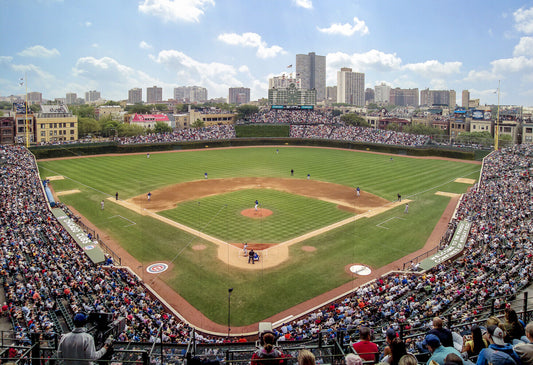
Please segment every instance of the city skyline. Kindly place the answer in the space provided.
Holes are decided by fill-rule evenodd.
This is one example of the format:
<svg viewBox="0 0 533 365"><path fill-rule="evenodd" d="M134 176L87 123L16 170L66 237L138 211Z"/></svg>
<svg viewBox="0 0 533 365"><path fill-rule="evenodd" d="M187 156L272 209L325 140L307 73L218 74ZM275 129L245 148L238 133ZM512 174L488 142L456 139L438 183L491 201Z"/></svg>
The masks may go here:
<svg viewBox="0 0 533 365"><path fill-rule="evenodd" d="M373 2L298 0L247 1L239 0L164 0L118 1L24 0L14 2L0 1L1 28L5 36L0 47L0 96L24 94L25 88L19 85L26 74L28 91L41 92L44 99L64 98L68 92L83 95L90 90L97 90L107 100L127 100L129 89L142 88L144 100L146 88L154 85L163 88L163 100L172 98L175 87L196 85L207 88L209 98L228 97L229 87L250 87L251 99L266 98L268 94L268 79L283 73L295 73L296 55L313 52L326 57L326 86L336 86L337 72L344 66L365 74L366 87L384 84L405 89L456 90L457 105L461 105L461 90L468 89L472 99L480 99L482 104L497 104L497 81L501 80L500 103L533 106L533 1L485 2L479 0L438 2L417 1L399 2L388 0Z"/></svg>

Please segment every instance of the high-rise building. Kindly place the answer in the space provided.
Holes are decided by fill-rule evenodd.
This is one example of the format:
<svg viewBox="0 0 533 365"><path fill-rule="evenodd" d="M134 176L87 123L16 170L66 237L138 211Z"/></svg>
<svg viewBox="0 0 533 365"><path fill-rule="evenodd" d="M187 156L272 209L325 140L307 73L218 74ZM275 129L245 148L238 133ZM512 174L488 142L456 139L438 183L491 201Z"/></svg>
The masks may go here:
<svg viewBox="0 0 533 365"><path fill-rule="evenodd" d="M29 92L27 95L27 99L29 104L31 105L34 104L42 104L42 93L40 92Z"/></svg>
<svg viewBox="0 0 533 365"><path fill-rule="evenodd" d="M374 103L375 98L375 94L374 89L370 88L366 88L365 93L365 103Z"/></svg>
<svg viewBox="0 0 533 365"><path fill-rule="evenodd" d="M229 88L229 92L228 101L229 104L236 104L236 105L248 103L250 102L250 88L240 87L232 87L234 88Z"/></svg>
<svg viewBox="0 0 533 365"><path fill-rule="evenodd" d="M454 109L456 102L456 94L454 90L432 90L426 89L420 91L420 104L425 106L442 105L446 105Z"/></svg>
<svg viewBox="0 0 533 365"><path fill-rule="evenodd" d="M326 94L326 57L317 55L313 52L311 52L306 55L302 54L296 54L296 78L301 78L301 89L316 89L317 93L317 101L321 101L325 100Z"/></svg>
<svg viewBox="0 0 533 365"><path fill-rule="evenodd" d="M101 99L101 96L99 91L93 90L94 91L89 91L85 93L85 102L88 103L95 102Z"/></svg>
<svg viewBox="0 0 533 365"><path fill-rule="evenodd" d="M390 104L400 106L415 106L415 107L419 106L419 88L409 89L404 89L396 88L390 90Z"/></svg>
<svg viewBox="0 0 533 365"><path fill-rule="evenodd" d="M174 99L181 102L193 102L191 103L198 102L202 103L208 100L208 96L207 89L203 87L197 86L181 86L174 89Z"/></svg>
<svg viewBox="0 0 533 365"><path fill-rule="evenodd" d="M391 103L390 102L390 98L391 88L390 86L385 84L386 83L381 83L380 85L376 85L374 88L375 92L375 98L374 96L375 103L382 105Z"/></svg>
<svg viewBox="0 0 533 365"><path fill-rule="evenodd" d="M449 104L450 109L454 110L456 106L457 102L456 103L456 98L457 96L455 90L450 90L449 93L449 98L450 100L448 106Z"/></svg>
<svg viewBox="0 0 533 365"><path fill-rule="evenodd" d="M344 103L352 105L363 106L365 105L365 73L352 72L352 68L341 68L341 70L337 72L337 103Z"/></svg>
<svg viewBox="0 0 533 365"><path fill-rule="evenodd" d="M128 91L128 103L131 104L143 103L142 94L142 89L140 88L133 88L129 90Z"/></svg>
<svg viewBox="0 0 533 365"><path fill-rule="evenodd" d="M292 74L287 75L283 74L283 75L274 77L269 79L269 89L278 88L288 88L292 83L298 89L302 88L301 87L301 78L296 78L292 76Z"/></svg>
<svg viewBox="0 0 533 365"><path fill-rule="evenodd" d="M327 87L326 88L326 100L332 103L336 103L337 99L337 86L329 86Z"/></svg>
<svg viewBox="0 0 533 365"><path fill-rule="evenodd" d="M66 104L68 105L72 105L77 103L77 94L75 93L66 93Z"/></svg>
<svg viewBox="0 0 533 365"><path fill-rule="evenodd" d="M463 90L462 93L462 107L467 109L469 108L470 92L467 90Z"/></svg>
<svg viewBox="0 0 533 365"><path fill-rule="evenodd" d="M162 88L160 87L154 86L152 87L148 87L147 90L147 102L148 104L152 104L163 101L162 100Z"/></svg>

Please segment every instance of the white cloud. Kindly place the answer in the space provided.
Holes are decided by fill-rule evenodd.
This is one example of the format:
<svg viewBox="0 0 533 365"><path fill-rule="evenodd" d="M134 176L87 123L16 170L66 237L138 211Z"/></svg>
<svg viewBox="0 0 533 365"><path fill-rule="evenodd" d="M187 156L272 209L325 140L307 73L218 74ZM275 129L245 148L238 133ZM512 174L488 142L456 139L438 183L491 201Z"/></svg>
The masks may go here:
<svg viewBox="0 0 533 365"><path fill-rule="evenodd" d="M260 58L271 58L276 56L279 54L286 54L282 47L276 45L268 47L266 42L262 40L261 36L256 33L247 32L240 35L235 33L228 33L220 34L217 39L225 43L232 45L240 45L238 46L257 48L256 56Z"/></svg>
<svg viewBox="0 0 533 365"><path fill-rule="evenodd" d="M92 46L90 47L95 48L99 48L99 44L98 43L94 43L90 45Z"/></svg>
<svg viewBox="0 0 533 365"><path fill-rule="evenodd" d="M144 0L138 7L139 12L161 18L163 21L168 22L184 21L189 22L199 22L199 17L204 14L205 8L209 5L215 5L214 0Z"/></svg>
<svg viewBox="0 0 533 365"><path fill-rule="evenodd" d="M406 70L412 71L426 77L430 77L450 75L454 74L459 73L463 62L448 62L442 63L436 60L429 60L421 63L413 63L404 65L402 68Z"/></svg>
<svg viewBox="0 0 533 365"><path fill-rule="evenodd" d="M515 22L515 28L519 31L528 34L533 34L533 7L527 9L521 8L515 11L513 14Z"/></svg>
<svg viewBox="0 0 533 365"><path fill-rule="evenodd" d="M511 76L511 74L522 72L533 72L533 58L529 58L524 56L495 60L491 62L491 70L482 70L478 71L474 70L470 71L464 81L476 82L479 81L491 81L501 79L505 79ZM525 73L524 75L521 75L522 78L526 77Z"/></svg>
<svg viewBox="0 0 533 365"><path fill-rule="evenodd" d="M363 20L359 20L356 16L353 20L353 25L348 23L343 24L337 23L332 24L329 28L321 28L317 27L318 31L328 34L337 34L346 36L350 36L357 32L361 34L361 35L365 35L369 33L368 28Z"/></svg>
<svg viewBox="0 0 533 365"><path fill-rule="evenodd" d="M39 67L32 64L28 64L26 65L13 65L12 68L15 71L21 74L27 74L28 84L35 88L37 82L44 85L48 82L55 79L53 75L44 71Z"/></svg>
<svg viewBox="0 0 533 365"><path fill-rule="evenodd" d="M5 64L10 63L13 59L13 57L9 56L0 56L0 64Z"/></svg>
<svg viewBox="0 0 533 365"><path fill-rule="evenodd" d="M293 4L299 7L301 7L307 9L311 9L313 8L312 1L310 0L293 0Z"/></svg>
<svg viewBox="0 0 533 365"><path fill-rule="evenodd" d="M522 71L528 69L533 69L533 59L524 57L523 55L518 57L503 59L496 60L491 62L492 68L494 73L500 74L504 74L517 72Z"/></svg>
<svg viewBox="0 0 533 365"><path fill-rule="evenodd" d="M83 24L87 27L91 27L92 26L92 22L88 21L87 21Z"/></svg>
<svg viewBox="0 0 533 365"><path fill-rule="evenodd" d="M393 87L393 84L391 82L383 80L379 80L381 81L375 81L374 80L373 85L376 86L383 84L387 85L391 87Z"/></svg>
<svg viewBox="0 0 533 365"><path fill-rule="evenodd" d="M448 89L446 81L443 79L438 78L430 80L429 85L430 83L430 89L435 90L446 90Z"/></svg>
<svg viewBox="0 0 533 365"><path fill-rule="evenodd" d="M533 37L521 37L519 42L515 47L513 53L514 56L533 56Z"/></svg>
<svg viewBox="0 0 533 365"><path fill-rule="evenodd" d="M184 77L190 84L198 84L208 88L210 95L217 96L228 96L228 87L240 86L244 84L236 78L237 71L233 66L216 62L207 63L203 63L194 59L180 51L174 50L163 50L156 56L149 56L155 62L164 65L169 68L175 70L180 84L181 84Z"/></svg>
<svg viewBox="0 0 533 365"><path fill-rule="evenodd" d="M147 50L151 49L152 47L151 45L144 41L141 41L139 44L139 48Z"/></svg>
<svg viewBox="0 0 533 365"><path fill-rule="evenodd" d="M103 85L111 84L111 88L117 85L122 85L121 87L123 90L125 84L127 88L129 85L148 84L153 84L157 83L157 80L153 79L143 72L121 64L114 59L109 57L104 57L99 59L92 57L83 57L78 60L73 70L74 76L82 77L99 82Z"/></svg>
<svg viewBox="0 0 533 365"><path fill-rule="evenodd" d="M496 80L500 78L500 76L493 73L493 72L485 70L478 71L474 70L470 70L468 74L463 80L463 81L476 82L490 80Z"/></svg>
<svg viewBox="0 0 533 365"><path fill-rule="evenodd" d="M59 51L55 48L50 50L41 45L37 45L28 48L18 53L18 55L22 56L29 57L48 58L60 55Z"/></svg>
<svg viewBox="0 0 533 365"><path fill-rule="evenodd" d="M341 52L327 54L326 59L329 67L335 68L348 67L352 67L354 72L364 72L370 69L374 69L382 71L387 71L399 69L402 61L395 53L391 54L385 53L374 49L364 53L360 53L348 54Z"/></svg>

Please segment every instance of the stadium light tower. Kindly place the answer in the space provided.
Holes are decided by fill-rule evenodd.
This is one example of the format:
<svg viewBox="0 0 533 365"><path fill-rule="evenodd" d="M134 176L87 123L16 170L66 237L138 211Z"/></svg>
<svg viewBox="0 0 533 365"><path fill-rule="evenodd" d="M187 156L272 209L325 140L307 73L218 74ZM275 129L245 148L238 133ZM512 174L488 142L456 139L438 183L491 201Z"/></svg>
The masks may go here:
<svg viewBox="0 0 533 365"><path fill-rule="evenodd" d="M229 288L228 291L228 340L230 336L231 327L230 327L231 309L231 294L233 290L233 288Z"/></svg>

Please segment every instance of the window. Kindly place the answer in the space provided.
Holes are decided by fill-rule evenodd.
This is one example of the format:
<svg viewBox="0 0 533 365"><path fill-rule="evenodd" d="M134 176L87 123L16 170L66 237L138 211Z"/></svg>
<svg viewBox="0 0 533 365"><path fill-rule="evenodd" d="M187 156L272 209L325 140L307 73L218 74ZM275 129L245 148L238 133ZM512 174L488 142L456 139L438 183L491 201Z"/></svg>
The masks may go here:
<svg viewBox="0 0 533 365"><path fill-rule="evenodd" d="M70 127L74 127L74 123L70 123Z"/></svg>
<svg viewBox="0 0 533 365"><path fill-rule="evenodd" d="M74 131L72 128L70 131L71 136L72 135L74 135Z"/></svg>
<svg viewBox="0 0 533 365"><path fill-rule="evenodd" d="M41 135L40 133L41 137L45 137L46 135L46 131L41 131Z"/></svg>
<svg viewBox="0 0 533 365"><path fill-rule="evenodd" d="M504 127L504 132L507 133L511 133L511 127Z"/></svg>
<svg viewBox="0 0 533 365"><path fill-rule="evenodd" d="M532 132L533 134L533 128L529 127L525 129L525 133L531 134Z"/></svg>

